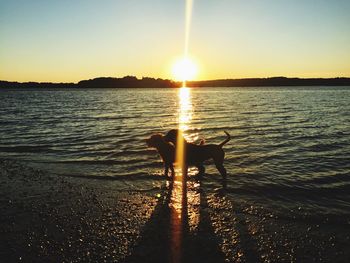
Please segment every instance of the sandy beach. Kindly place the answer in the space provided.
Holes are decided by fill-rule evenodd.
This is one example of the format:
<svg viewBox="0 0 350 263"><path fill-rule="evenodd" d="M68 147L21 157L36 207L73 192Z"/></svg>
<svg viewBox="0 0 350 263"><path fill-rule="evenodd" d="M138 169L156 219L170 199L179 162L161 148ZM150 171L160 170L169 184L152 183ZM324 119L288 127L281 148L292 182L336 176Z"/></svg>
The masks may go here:
<svg viewBox="0 0 350 263"><path fill-rule="evenodd" d="M0 220L1 224L0 258L2 262L84 262L88 261L101 262L118 262L130 253L130 249L139 237L144 225L150 217L157 202L156 197L151 193L135 193L114 191L112 183L107 186L100 181L93 181L70 178L59 178L51 176L11 161L2 160L0 182L1 191L0 202Z"/></svg>
<svg viewBox="0 0 350 263"><path fill-rule="evenodd" d="M0 189L0 258L2 262L169 262L172 251L171 244L172 235L171 219L174 208L174 201L171 192L173 185L170 181L164 181L164 188L160 190L151 190L146 192L118 191L113 188L113 181L81 179L49 175L29 167L25 164L8 160L1 160ZM316 225L311 221L296 218L293 222L272 214L260 214L258 207L252 207L226 197L224 191L220 188L216 193L206 194L205 182L190 179L187 183L186 214L182 221L181 262L348 262L350 256L348 248L350 243L350 223L343 220L336 222L328 219Z"/></svg>

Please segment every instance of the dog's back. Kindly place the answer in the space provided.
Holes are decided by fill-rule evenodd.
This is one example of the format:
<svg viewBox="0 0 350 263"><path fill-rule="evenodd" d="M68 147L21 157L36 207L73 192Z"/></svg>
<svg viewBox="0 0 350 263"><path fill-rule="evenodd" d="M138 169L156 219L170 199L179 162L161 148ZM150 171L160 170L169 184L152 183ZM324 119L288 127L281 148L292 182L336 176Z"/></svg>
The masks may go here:
<svg viewBox="0 0 350 263"><path fill-rule="evenodd" d="M191 143L189 143L183 138L185 150L185 159L187 165L193 165L198 167L200 173L204 174L205 170L204 165L203 167L203 162L210 159L213 159L215 165L218 170L224 179L226 179L227 174L226 170L223 165L225 154L222 148L230 139L230 135L225 131L227 137L224 141L217 145L216 144L202 145L198 145ZM177 141L179 136L183 136L179 130L173 129L168 132L164 138L164 140L173 143L176 147Z"/></svg>
<svg viewBox="0 0 350 263"><path fill-rule="evenodd" d="M225 131L224 131L227 137L224 141L219 144L196 144L188 142L184 139L185 148L186 162L189 164L196 164L201 163L209 159L222 159L225 155L222 148L231 138L229 134ZM172 142L175 146L179 136L183 136L180 131L176 129L172 129L164 136L164 140Z"/></svg>

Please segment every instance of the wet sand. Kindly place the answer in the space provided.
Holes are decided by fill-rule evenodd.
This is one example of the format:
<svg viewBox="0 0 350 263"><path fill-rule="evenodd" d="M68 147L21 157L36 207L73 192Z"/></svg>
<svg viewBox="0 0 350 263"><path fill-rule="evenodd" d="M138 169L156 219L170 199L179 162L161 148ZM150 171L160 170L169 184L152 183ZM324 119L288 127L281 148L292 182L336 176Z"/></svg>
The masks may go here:
<svg viewBox="0 0 350 263"><path fill-rule="evenodd" d="M314 221L303 220L298 218L291 220L269 213L263 212L258 208L226 195L222 188L215 192L207 191L205 178L201 181L192 178L187 182L186 197L181 204L185 212L177 223L171 223L176 208L173 183L164 180L164 188L144 192L138 191L121 191L114 187L113 181L62 177L45 174L20 163L8 160L0 160L0 262L169 262L174 251L172 247L174 236L181 236L179 260L183 262L350 262L350 221L344 220L337 222L325 220L315 225ZM176 232L181 223L181 235Z"/></svg>
<svg viewBox="0 0 350 263"><path fill-rule="evenodd" d="M70 178L60 178L51 176L11 161L1 160L0 187L0 262L89 262L119 262L130 252L130 248L140 236L141 229L149 219L157 202L157 198L152 193L120 192L114 189L112 183L107 184L100 180L89 180Z"/></svg>

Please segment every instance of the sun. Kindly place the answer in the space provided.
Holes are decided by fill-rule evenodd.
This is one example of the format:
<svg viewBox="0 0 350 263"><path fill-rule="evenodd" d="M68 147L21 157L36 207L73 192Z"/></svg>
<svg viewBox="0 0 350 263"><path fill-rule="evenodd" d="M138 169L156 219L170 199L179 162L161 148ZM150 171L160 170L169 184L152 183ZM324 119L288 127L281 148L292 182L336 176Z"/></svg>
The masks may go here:
<svg viewBox="0 0 350 263"><path fill-rule="evenodd" d="M198 71L198 67L195 62L191 59L187 57L183 57L185 58L178 59L173 65L172 70L172 74L176 81L186 81L195 79L197 75Z"/></svg>

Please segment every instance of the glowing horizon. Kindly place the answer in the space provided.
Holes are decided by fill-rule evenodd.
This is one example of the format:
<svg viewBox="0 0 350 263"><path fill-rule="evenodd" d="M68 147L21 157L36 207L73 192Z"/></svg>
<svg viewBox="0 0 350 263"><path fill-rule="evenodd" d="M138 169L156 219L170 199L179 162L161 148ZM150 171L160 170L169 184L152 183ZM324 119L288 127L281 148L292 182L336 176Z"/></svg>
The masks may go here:
<svg viewBox="0 0 350 263"><path fill-rule="evenodd" d="M350 35L347 28L350 23L350 2L342 0L328 1L321 1L316 5L311 1L257 1L230 0L214 1L197 1L192 11L192 1L187 2L187 9L184 13L184 2L167 0L135 1L105 0L102 4L93 0L61 1L24 1L19 4L14 1L1 1L0 6L0 34L2 41L0 48L0 79L9 81L72 82L99 77L120 77L131 75L141 78L146 77L173 79L171 70L175 56L190 54L201 68L194 80L237 78L252 78L282 76L307 78L350 77ZM193 19L185 19L193 14ZM184 28L192 28L187 30L184 35ZM189 37L191 44L188 48Z"/></svg>

